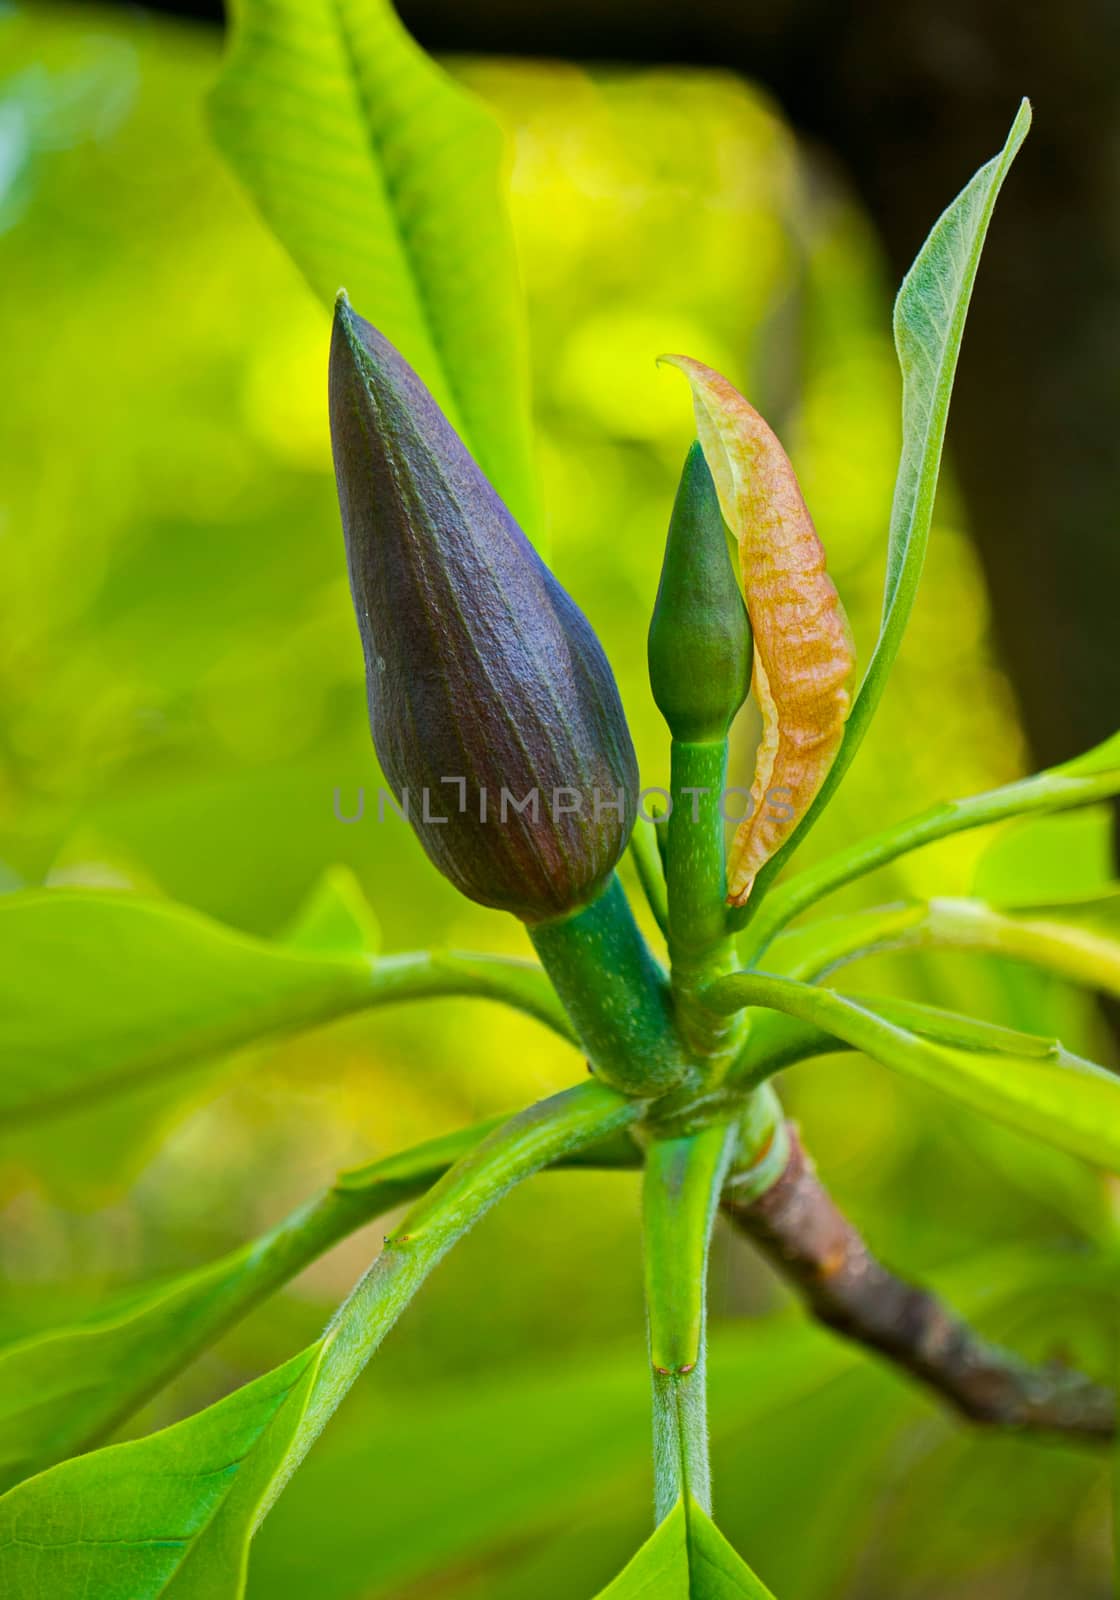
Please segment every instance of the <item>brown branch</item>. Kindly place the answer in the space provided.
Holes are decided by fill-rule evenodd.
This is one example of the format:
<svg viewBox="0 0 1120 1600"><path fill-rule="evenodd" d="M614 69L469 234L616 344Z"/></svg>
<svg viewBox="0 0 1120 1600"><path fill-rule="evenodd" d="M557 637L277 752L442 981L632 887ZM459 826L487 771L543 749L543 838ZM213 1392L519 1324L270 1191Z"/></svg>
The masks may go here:
<svg viewBox="0 0 1120 1600"><path fill-rule="evenodd" d="M793 1286L815 1318L844 1337L875 1350L922 1382L971 1421L1015 1429L1064 1434L1098 1442L1110 1441L1116 1433L1116 1404L1114 1394L1061 1365L1034 1366L981 1338L933 1294L896 1277L873 1256L857 1231L836 1207L802 1147L795 1128L789 1126L790 1155L781 1177L761 1198L737 1203L732 1185L723 1197L723 1211Z"/></svg>

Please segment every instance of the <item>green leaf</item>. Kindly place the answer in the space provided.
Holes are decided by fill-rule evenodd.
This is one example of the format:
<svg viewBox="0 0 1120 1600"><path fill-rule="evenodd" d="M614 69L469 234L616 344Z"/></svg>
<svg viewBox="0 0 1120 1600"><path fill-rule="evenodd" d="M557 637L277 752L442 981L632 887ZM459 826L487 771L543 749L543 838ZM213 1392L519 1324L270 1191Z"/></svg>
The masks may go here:
<svg viewBox="0 0 1120 1600"><path fill-rule="evenodd" d="M973 1110L1092 1163L1120 1172L1120 1082L1112 1074L1065 1052L1029 1056L993 1053L934 1044L838 993L791 981L754 974L742 974L717 981L707 992L708 1001L719 1010L733 1011L746 1005L769 1006L828 1032L879 1062L944 1093Z"/></svg>
<svg viewBox="0 0 1120 1600"><path fill-rule="evenodd" d="M334 1187L252 1242L195 1271L118 1296L77 1323L0 1347L0 1492L21 1479L98 1444L132 1412L253 1307L352 1231L422 1194L456 1162L508 1119L499 1116L340 1175ZM638 1150L628 1133L624 1131L568 1155L562 1164L630 1166L638 1164Z"/></svg>
<svg viewBox="0 0 1120 1600"><path fill-rule="evenodd" d="M1054 770L1072 777L1091 776L1102 772L1120 769L1120 730L1099 745L1077 757L1073 758Z"/></svg>
<svg viewBox="0 0 1120 1600"><path fill-rule="evenodd" d="M1120 885L1101 895L1006 914L977 900L939 899L929 901L924 918L907 936L911 941L937 946L984 950L1033 965L1115 996L1120 996Z"/></svg>
<svg viewBox="0 0 1120 1600"><path fill-rule="evenodd" d="M774 878L828 802L854 758L882 697L913 607L925 559L936 493L952 388L970 299L986 234L1003 181L1031 125L1030 105L1023 99L1002 151L981 168L935 224L901 286L894 311L894 336L903 382L901 453L891 513L883 610L879 635L872 658L850 714L841 748L819 793L794 834L758 874L751 902L731 922L742 927Z"/></svg>
<svg viewBox="0 0 1120 1600"><path fill-rule="evenodd" d="M589 1594L623 1564L624 1541L610 1540L610 1554L588 1560L583 1543L603 1514L638 1530L648 1518L649 1398L634 1340L620 1348L586 1349L551 1366L510 1370L508 1362L472 1375L469 1383L439 1379L420 1386L400 1386L388 1365L373 1368L285 1494L283 1514L267 1521L253 1547L249 1594L264 1600L369 1600L402 1594L452 1593L462 1572L483 1573L482 1590L522 1600L541 1592L533 1581L518 1582L522 1567L508 1535L513 1526L531 1564L537 1551L542 1562L554 1535L567 1556L547 1584L548 1593L567 1600ZM862 1390L868 1380L889 1397L904 1393L897 1379L869 1368L855 1351L797 1315L785 1314L719 1325L711 1333L711 1371L719 1401L711 1420L717 1442L789 1434L796 1424L782 1420L794 1406L814 1407L833 1391ZM582 1585L570 1581L573 1558L587 1576Z"/></svg>
<svg viewBox="0 0 1120 1600"><path fill-rule="evenodd" d="M275 1030L313 1025L370 1003L372 960L361 955L322 956L253 939L180 906L126 895L99 892L33 891L0 899L0 1050L12 1066L0 1084L0 1106L6 1119L31 1116L133 1083L151 1074L167 1075L186 1062L223 1052Z"/></svg>
<svg viewBox="0 0 1120 1600"><path fill-rule="evenodd" d="M248 1538L266 1497L296 1439L322 1366L322 1350L315 1346L207 1410L156 1435L78 1458L18 1486L0 1499L0 1574L5 1594L61 1600L96 1595L99 1600L234 1600L243 1593Z"/></svg>
<svg viewBox="0 0 1120 1600"><path fill-rule="evenodd" d="M1001 186L1031 125L1030 103L1022 101L1002 151L980 170L933 227L900 290L894 310L894 336L903 379L903 442L891 518L881 633L859 697L853 717L864 727L876 707L903 636L920 579L932 517L951 394L969 304L985 238Z"/></svg>
<svg viewBox="0 0 1120 1600"><path fill-rule="evenodd" d="M74 1326L64 1327L0 1348L0 1490L75 1453L92 1448L139 1405L259 1301L356 1228L420 1194L504 1119L493 1119L342 1176L338 1187L298 1210L260 1238L195 1271L119 1297Z"/></svg>
<svg viewBox="0 0 1120 1600"><path fill-rule="evenodd" d="M1117 735L1075 762L1052 768L985 793L944 802L845 848L798 874L769 894L749 933L752 962L768 947L774 936L796 916L828 894L914 850L962 832L1009 819L1057 813L1120 795L1120 739Z"/></svg>
<svg viewBox="0 0 1120 1600"><path fill-rule="evenodd" d="M527 533L538 531L528 414L523 305L504 190L506 160L502 133L489 110L427 57L405 30L388 0L237 0L229 54L209 102L216 139L269 223L326 307L344 284L357 311L374 323L416 369Z"/></svg>
<svg viewBox="0 0 1120 1600"><path fill-rule="evenodd" d="M598 1600L773 1600L771 1593L750 1571L697 1504L681 1499L617 1579L601 1592Z"/></svg>
<svg viewBox="0 0 1120 1600"><path fill-rule="evenodd" d="M375 955L380 949L381 937L379 924L352 871L343 865L328 868L313 889L284 936L286 946L317 954L337 954L341 953Z"/></svg>
<svg viewBox="0 0 1120 1600"><path fill-rule="evenodd" d="M1106 889L1114 875L1113 822L1110 806L1100 805L1062 813L1024 818L997 832L980 856L970 891L978 899L1005 909L1092 896Z"/></svg>
<svg viewBox="0 0 1120 1600"><path fill-rule="evenodd" d="M375 960L354 945L354 927L341 924L346 908L320 899L312 921L305 921L294 944L256 939L173 903L114 893L46 890L0 897L0 1054L12 1065L0 1083L0 1111L9 1129L16 1120L40 1117L153 1081L174 1097L174 1074L188 1064L221 1055L269 1034L309 1027L376 1004L452 993L506 999L570 1036L569 1026L541 970L531 963L454 953L414 953Z"/></svg>
<svg viewBox="0 0 1120 1600"><path fill-rule="evenodd" d="M411 1210L319 1341L306 1352L192 1418L151 1436L72 1459L18 1485L0 1499L0 1593L48 1593L52 1600L152 1600L161 1597L235 1600L244 1593L249 1539L391 1326L445 1252L511 1186L541 1167L630 1124L637 1108L597 1082L587 1082L524 1111L482 1140Z"/></svg>
<svg viewBox="0 0 1120 1600"><path fill-rule="evenodd" d="M816 981L853 958L896 947L925 916L925 907L920 901L884 905L841 915L814 919L778 935L766 951L764 969L782 976L804 981Z"/></svg>

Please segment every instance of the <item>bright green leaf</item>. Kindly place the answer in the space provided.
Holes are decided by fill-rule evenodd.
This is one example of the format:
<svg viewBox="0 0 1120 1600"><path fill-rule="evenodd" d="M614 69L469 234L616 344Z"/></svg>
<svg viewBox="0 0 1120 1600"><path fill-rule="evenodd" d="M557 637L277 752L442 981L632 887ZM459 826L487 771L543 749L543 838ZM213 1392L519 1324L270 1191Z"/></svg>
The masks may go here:
<svg viewBox="0 0 1120 1600"><path fill-rule="evenodd" d="M1023 100L1002 151L981 168L935 224L903 282L894 309L894 335L903 380L902 447L891 514L883 610L879 635L868 669L848 719L843 743L825 782L794 835L760 872L753 893L757 901L825 806L851 764L883 694L913 607L924 563L935 501L952 389L970 299L986 234L1002 184L1031 124L1030 105ZM732 925L745 924L754 908L749 901Z"/></svg>
<svg viewBox="0 0 1120 1600"><path fill-rule="evenodd" d="M924 918L926 908L917 901L869 908L861 911L811 920L793 929L781 932L766 951L764 968L779 975L803 981L816 981L854 957L894 947Z"/></svg>
<svg viewBox="0 0 1120 1600"><path fill-rule="evenodd" d="M325 872L300 909L286 933L284 941L288 946L317 954L362 954L370 957L379 951L381 940L379 924L354 875L346 866L334 866Z"/></svg>
<svg viewBox="0 0 1120 1600"><path fill-rule="evenodd" d="M931 945L983 950L1018 960L1120 997L1120 886L1103 894L1043 907L1005 913L976 900L931 899L922 922L907 936L912 940Z"/></svg>
<svg viewBox="0 0 1120 1600"><path fill-rule="evenodd" d="M210 99L217 142L318 296L328 308L343 285L357 310L377 326L417 370L527 533L537 532L536 496L530 445L522 300L504 190L506 160L502 133L490 111L425 55L405 30L388 0L238 0L228 58Z"/></svg>
<svg viewBox="0 0 1120 1600"><path fill-rule="evenodd" d="M0 1575L4 1594L67 1600L96 1595L103 1600L234 1600L243 1593L248 1540L261 1505L295 1440L321 1369L323 1353L318 1345L203 1412L153 1436L82 1456L20 1485L0 1499Z"/></svg>
<svg viewBox="0 0 1120 1600"><path fill-rule="evenodd" d="M173 903L114 893L46 890L0 898L0 1053L12 1065L0 1083L0 1107L8 1126L156 1080L163 1086L183 1066L230 1051L271 1033L306 1028L372 1005L443 994L476 995L507 1000L568 1035L568 1026L543 973L532 963L448 952L395 955L376 962L352 943L328 948L326 925L343 913L322 901L294 944L258 940Z"/></svg>
<svg viewBox="0 0 1120 1600"><path fill-rule="evenodd" d="M598 1600L774 1600L770 1591L753 1575L695 1501L688 1504L681 1499L617 1579L602 1592Z"/></svg>
<svg viewBox="0 0 1120 1600"><path fill-rule="evenodd" d="M828 1032L875 1060L944 1093L980 1113L1096 1165L1120 1172L1120 1079L1065 1052L1042 1057L991 1053L936 1044L835 992L760 974L742 974L719 980L707 993L715 1007L729 1012L750 1004L772 1007Z"/></svg>
<svg viewBox="0 0 1120 1600"><path fill-rule="evenodd" d="M0 1491L72 1454L93 1448L134 1410L255 1305L350 1232L422 1194L458 1160L507 1119L499 1116L340 1175L334 1188L299 1209L262 1237L195 1271L117 1297L79 1322L0 1347ZM639 1152L625 1131L566 1157L574 1165L635 1166Z"/></svg>
<svg viewBox="0 0 1120 1600"><path fill-rule="evenodd" d="M266 1235L197 1270L118 1298L77 1323L0 1348L0 1489L94 1445L255 1304L353 1229L422 1193L502 1120L496 1119L371 1165L359 1174L344 1174L339 1187L298 1210Z"/></svg>
<svg viewBox="0 0 1120 1600"><path fill-rule="evenodd" d="M972 896L1003 908L1032 905L1094 895L1104 890L1114 876L1113 823L1110 806L1100 805L1062 813L1025 818L999 830L982 852L971 885Z"/></svg>
<svg viewBox="0 0 1120 1600"><path fill-rule="evenodd" d="M321 956L251 938L182 907L122 894L47 890L9 896L0 901L0 1050L10 1065L0 1086L0 1105L6 1118L33 1116L176 1069L184 1063L225 1052L269 1032L312 1025L369 1003L373 961L361 955Z"/></svg>
<svg viewBox="0 0 1120 1600"><path fill-rule="evenodd" d="M903 442L891 519L881 634L859 698L869 702L861 714L858 702L854 714L865 724L875 708L901 642L920 579L932 516L952 387L970 299L986 235L1001 186L1031 125L1030 105L1022 101L1002 151L981 169L933 227L900 289L894 312L895 341L903 379Z"/></svg>
<svg viewBox="0 0 1120 1600"><path fill-rule="evenodd" d="M256 1527L407 1303L448 1249L511 1186L541 1167L628 1125L637 1114L635 1106L593 1080L531 1107L491 1133L414 1206L318 1342L306 1352L192 1418L146 1438L77 1457L19 1484L0 1499L0 1594L43 1593L55 1600L170 1600L235 1600L244 1593L249 1541Z"/></svg>
<svg viewBox="0 0 1120 1600"><path fill-rule="evenodd" d="M981 794L939 803L928 810L859 841L791 878L769 894L750 930L750 947L756 958L788 922L826 895L916 849L963 832L1009 819L1057 813L1115 797L1120 791L1120 736L1109 740L1074 763L1056 767Z"/></svg>

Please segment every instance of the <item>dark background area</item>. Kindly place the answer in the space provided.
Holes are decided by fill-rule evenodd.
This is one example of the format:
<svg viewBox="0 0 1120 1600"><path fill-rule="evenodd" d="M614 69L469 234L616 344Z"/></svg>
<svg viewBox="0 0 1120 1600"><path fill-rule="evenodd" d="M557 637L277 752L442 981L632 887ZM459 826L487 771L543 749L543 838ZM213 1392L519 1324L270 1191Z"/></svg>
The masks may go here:
<svg viewBox="0 0 1120 1600"><path fill-rule="evenodd" d="M904 272L929 226L982 154L999 148L1020 94L1033 98L1036 119L1030 143L1000 202L1000 223L988 242L954 397L949 439L971 528L990 587L998 647L1017 692L1027 736L1039 765L1066 759L1114 731L1120 699L1120 656L1114 633L1120 589L1120 158L1120 8L1106 0L1028 7L990 0L915 5L825 0L520 0L399 0L403 19L427 49L594 61L714 65L737 71L771 91L797 131L828 148L869 211L896 279ZM150 8L221 26L220 4L179 2Z"/></svg>

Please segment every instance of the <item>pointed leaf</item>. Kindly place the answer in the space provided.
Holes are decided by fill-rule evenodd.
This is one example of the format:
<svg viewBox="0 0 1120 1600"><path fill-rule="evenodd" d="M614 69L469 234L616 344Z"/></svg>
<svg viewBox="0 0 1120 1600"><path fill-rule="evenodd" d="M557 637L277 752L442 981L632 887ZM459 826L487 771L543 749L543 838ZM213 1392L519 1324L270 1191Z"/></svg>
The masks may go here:
<svg viewBox="0 0 1120 1600"><path fill-rule="evenodd" d="M895 340L903 381L902 448L891 515L883 612L878 641L845 727L842 746L810 809L768 865L760 889L768 885L816 819L852 762L881 698L913 608L928 543L952 389L970 299L986 234L1002 184L1031 124L1030 105L1023 100L1002 151L981 169L935 224L899 290L894 317ZM739 926L748 918L739 913Z"/></svg>
<svg viewBox="0 0 1120 1600"><path fill-rule="evenodd" d="M524 1111L483 1140L414 1207L316 1344L273 1373L267 1374L194 1417L153 1435L61 1463L0 1496L0 1594L49 1594L52 1600L210 1600L238 1600L244 1592L249 1539L389 1329L442 1256L496 1199L533 1171L633 1122L637 1108L597 1082L587 1082Z"/></svg>
<svg viewBox="0 0 1120 1600"><path fill-rule="evenodd" d="M265 1235L195 1271L121 1296L75 1325L59 1328L0 1348L0 1490L75 1453L92 1448L153 1393L257 1303L351 1231L420 1194L505 1119L498 1118L427 1143L340 1178L338 1187L298 1210Z"/></svg>
<svg viewBox="0 0 1120 1600"><path fill-rule="evenodd" d="M522 527L537 530L536 494L529 439L523 308L505 196L503 137L490 111L427 57L405 30L388 0L237 0L229 54L210 101L217 142L317 295L329 307L341 285L418 372Z"/></svg>
<svg viewBox="0 0 1120 1600"><path fill-rule="evenodd" d="M72 1600L93 1595L106 1600L236 1600L243 1592L248 1539L263 1501L294 1442L321 1367L322 1349L314 1347L203 1412L151 1437L80 1457L13 1489L0 1499L0 1574L5 1594Z"/></svg>
<svg viewBox="0 0 1120 1600"><path fill-rule="evenodd" d="M859 698L868 700L860 724L874 710L905 630L921 574L932 516L953 381L971 295L986 235L1000 189L1031 124L1031 109L1026 99L1021 104L1002 151L981 169L936 223L902 284L894 310L894 334L903 380L903 442L891 518L881 635Z"/></svg>
<svg viewBox="0 0 1120 1600"><path fill-rule="evenodd" d="M751 1572L698 1505L680 1500L616 1580L600 1593L598 1600L773 1600L770 1590Z"/></svg>
<svg viewBox="0 0 1120 1600"><path fill-rule="evenodd" d="M355 953L370 956L378 952L382 943L377 919L353 873L347 867L335 866L327 870L313 889L287 931L284 941L288 946L319 954Z"/></svg>
<svg viewBox="0 0 1120 1600"><path fill-rule="evenodd" d="M849 686L855 667L854 649L843 608L825 566L825 558L788 457L771 429L753 407L719 373L685 356L662 357L685 374L692 388L698 435L717 491L724 519L738 543L744 592L754 638L753 690L764 722L748 811L737 831L728 862L728 900L737 907L746 903L758 871L789 837L815 798L839 749L851 702Z"/></svg>

